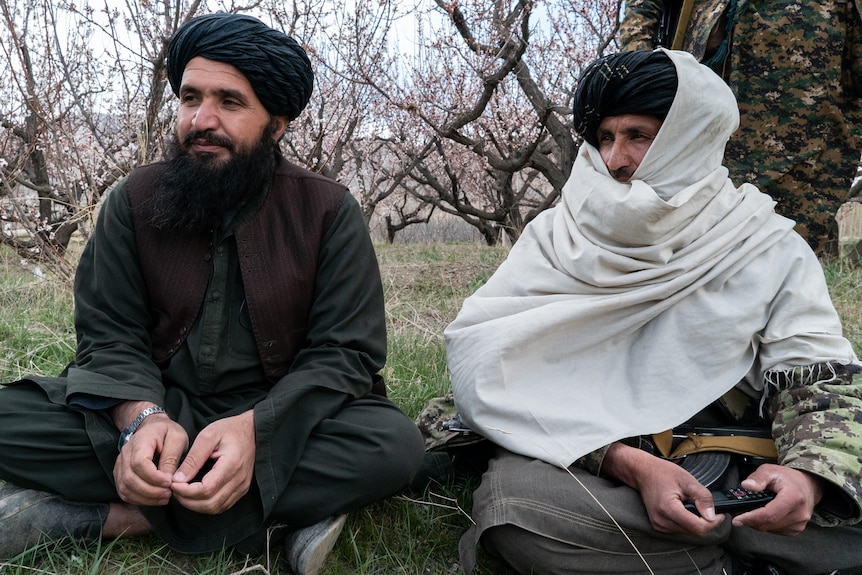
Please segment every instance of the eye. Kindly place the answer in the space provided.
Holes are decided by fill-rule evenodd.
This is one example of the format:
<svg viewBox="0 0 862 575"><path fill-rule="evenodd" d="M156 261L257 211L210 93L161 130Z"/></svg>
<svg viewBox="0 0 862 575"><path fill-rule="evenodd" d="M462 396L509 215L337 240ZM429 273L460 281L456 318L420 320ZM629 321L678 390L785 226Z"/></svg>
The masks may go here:
<svg viewBox="0 0 862 575"><path fill-rule="evenodd" d="M229 97L223 99L221 103L223 107L229 110L233 110L238 109L246 107L245 106L244 102L238 99Z"/></svg>

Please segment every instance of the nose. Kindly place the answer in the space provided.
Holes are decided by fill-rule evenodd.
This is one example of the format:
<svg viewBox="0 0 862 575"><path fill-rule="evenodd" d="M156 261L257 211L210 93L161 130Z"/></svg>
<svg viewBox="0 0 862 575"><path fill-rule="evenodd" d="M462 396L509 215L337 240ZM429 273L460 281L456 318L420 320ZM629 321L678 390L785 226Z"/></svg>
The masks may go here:
<svg viewBox="0 0 862 575"><path fill-rule="evenodd" d="M204 100L196 110L192 118L192 126L195 130L204 131L211 130L215 131L219 126L218 116L217 111L214 105L206 100Z"/></svg>
<svg viewBox="0 0 862 575"><path fill-rule="evenodd" d="M622 168L627 167L630 162L630 156L628 153L624 144L618 140L614 140L612 144L605 146L605 153L603 154L603 159L610 172L614 172Z"/></svg>

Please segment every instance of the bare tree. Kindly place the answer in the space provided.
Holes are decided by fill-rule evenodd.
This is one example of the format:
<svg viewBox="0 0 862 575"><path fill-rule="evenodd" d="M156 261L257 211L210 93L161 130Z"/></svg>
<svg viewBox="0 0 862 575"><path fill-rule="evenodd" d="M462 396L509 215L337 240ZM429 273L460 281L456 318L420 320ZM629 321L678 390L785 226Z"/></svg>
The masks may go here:
<svg viewBox="0 0 862 575"><path fill-rule="evenodd" d="M283 30L301 41L311 57L315 73L315 89L307 109L292 125L283 147L288 158L349 186L360 202L368 226L379 206L401 191L402 183L418 162L416 158L428 153L430 146L407 159L391 155L391 138L380 132L386 120L388 102L368 82L354 81L352 69L355 61L370 61L383 70L394 65L395 58L387 42L394 22L403 15L394 2L358 3L352 6L320 0L308 0L302 4L293 4L293 13L272 12ZM403 219L396 219L391 227L400 229L418 221L413 214Z"/></svg>
<svg viewBox="0 0 862 575"><path fill-rule="evenodd" d="M174 101L167 92L165 58L169 37L188 17L214 9L248 11L293 36L306 47L315 68L315 88L309 108L292 125L282 147L289 159L347 184L359 198L368 223L376 213L386 219L389 236L438 212L453 214L475 227L490 244L505 234L515 240L526 223L556 201L578 148L569 126L572 89L582 64L608 48L617 30L620 0L548 0L542 3L525 0L423 0L413 7L403 0L345 4L324 0L250 0L243 5L216 0L171 0L117 3L104 0L0 0L2 23L0 72L11 81L0 85L0 212L4 225L0 241L14 247L22 256L49 259L69 278L72 267L63 257L74 232L87 237L101 196L134 167L158 159L173 127ZM392 31L409 14L418 22L408 40Z"/></svg>
<svg viewBox="0 0 862 575"><path fill-rule="evenodd" d="M383 217L385 222L386 238L388 243L393 243L397 233L413 225L428 224L434 213L434 205L412 199L410 195L406 195L402 194L394 197Z"/></svg>
<svg viewBox="0 0 862 575"><path fill-rule="evenodd" d="M86 63L76 67L64 66L64 60L56 56L64 50L54 33L55 15L50 3L31 0L13 5L6 0L0 0L4 33L1 44L6 68L4 76L13 81L3 87L5 105L0 110L3 142L1 168L4 229L0 239L26 257L38 257L52 263L63 278L71 277L72 267L65 262L63 255L73 231L78 227L81 202L90 203L88 176L79 162L69 162L61 175L53 170L59 156L74 148L72 156L79 158L93 142L80 133L75 119L77 102L66 93L63 83L78 80ZM82 50L82 37L70 37L68 48ZM79 138L82 146L68 146L68 138Z"/></svg>
<svg viewBox="0 0 862 575"><path fill-rule="evenodd" d="M70 278L75 264L63 258L74 231L88 235L94 210L104 193L136 164L153 159L160 149L162 133L169 120L164 105L164 45L179 21L197 8L197 1L183 7L162 3L164 13L147 13L141 3L128 3L126 15L106 5L99 10L83 2L76 5L40 0L26 0L14 3L0 0L4 27L2 41L6 76L15 80L5 87L5 106L0 107L0 124L3 130L2 193L4 197L4 231L0 239L24 256L47 259L62 277Z"/></svg>
<svg viewBox="0 0 862 575"><path fill-rule="evenodd" d="M514 241L526 223L557 200L579 147L570 127L571 97L581 67L609 48L618 30L621 0L560 0L541 3L528 0L464 0L453 2L434 0L438 22L419 29L415 55L380 70L373 61L356 59L353 79L373 85L402 116L392 116L391 126L405 125L404 114L416 118L439 139L434 161L425 163L415 178L427 186L417 197L463 219L477 228L488 243L495 243L503 231ZM405 141L405 147L426 144L428 137ZM465 186L464 177L475 179Z"/></svg>

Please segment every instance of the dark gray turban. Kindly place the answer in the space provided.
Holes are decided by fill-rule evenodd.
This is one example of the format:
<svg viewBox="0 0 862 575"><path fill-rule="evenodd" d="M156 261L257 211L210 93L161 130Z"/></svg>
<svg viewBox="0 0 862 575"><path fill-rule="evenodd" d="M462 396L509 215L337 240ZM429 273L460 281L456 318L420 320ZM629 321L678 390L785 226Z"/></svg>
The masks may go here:
<svg viewBox="0 0 862 575"><path fill-rule="evenodd" d="M220 12L190 19L177 30L169 43L167 61L167 76L174 93L178 95L184 70L188 62L197 56L231 65L241 71L249 81L257 96L270 114L295 119L309 102L313 86L313 74L310 61L305 51L295 40L250 16Z"/></svg>
<svg viewBox="0 0 862 575"><path fill-rule="evenodd" d="M605 56L589 65L578 82L573 102L574 130L592 145L598 147L597 128L605 117L629 114L644 114L654 116L664 121L674 99L678 84L676 69L666 54L660 51L632 51Z"/></svg>

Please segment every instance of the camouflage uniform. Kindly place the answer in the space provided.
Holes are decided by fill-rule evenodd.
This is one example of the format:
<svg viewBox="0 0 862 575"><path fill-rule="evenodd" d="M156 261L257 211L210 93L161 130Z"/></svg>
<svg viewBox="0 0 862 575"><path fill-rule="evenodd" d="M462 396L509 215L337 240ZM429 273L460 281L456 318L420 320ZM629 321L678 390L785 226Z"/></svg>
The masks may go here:
<svg viewBox="0 0 862 575"><path fill-rule="evenodd" d="M837 226L833 218L838 207L846 200L862 146L862 0L828 0L821 2L794 0L737 0L728 56L713 68L725 78L738 100L742 125L727 144L725 162L734 183L751 182L777 200L777 212L798 222L796 228L818 254L837 254ZM721 44L731 0L695 0L683 47L701 61L707 61ZM653 49L663 0L628 0L620 34L622 50Z"/></svg>
<svg viewBox="0 0 862 575"><path fill-rule="evenodd" d="M470 429L461 420L455 404L453 393L431 399L424 407L415 420L424 440L426 452L422 466L410 486L410 491L423 492L432 484L443 484L480 477L487 468L488 461L493 455L496 448L492 443Z"/></svg>
<svg viewBox="0 0 862 575"><path fill-rule="evenodd" d="M812 519L817 525L828 526L859 522L862 518L859 511L862 500L862 488L859 481L862 471L862 388L853 384L853 372L858 370L858 366L843 367L835 364L819 364L775 375L773 386L780 390L771 398L770 409L773 414L772 427L780 464L812 473L838 488L846 500L855 502L855 510L846 515L830 512L831 505L820 506Z"/></svg>

